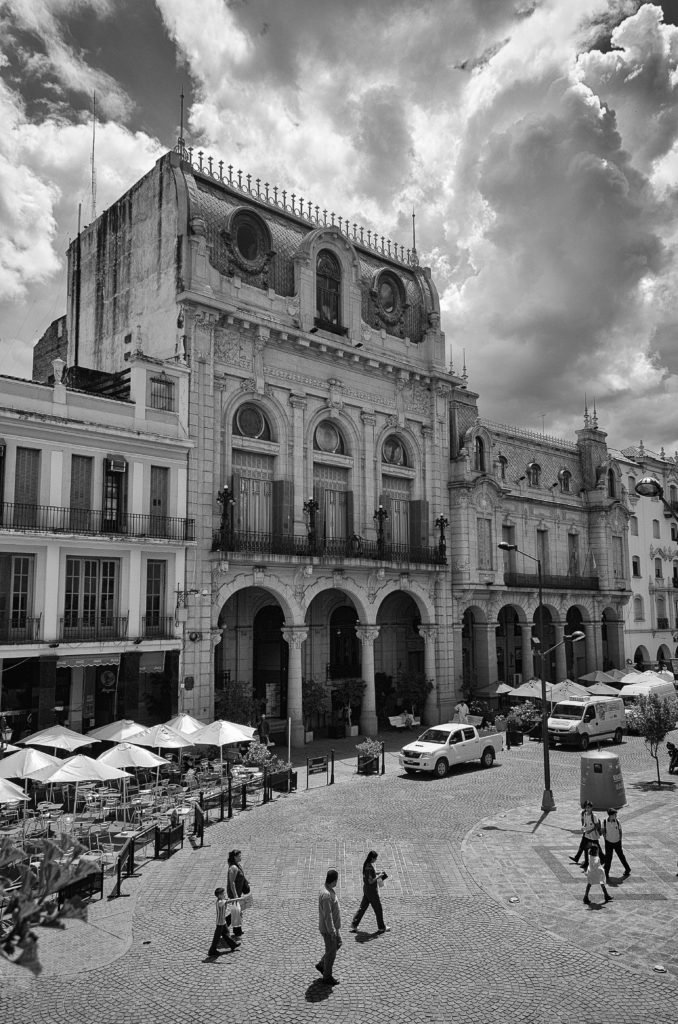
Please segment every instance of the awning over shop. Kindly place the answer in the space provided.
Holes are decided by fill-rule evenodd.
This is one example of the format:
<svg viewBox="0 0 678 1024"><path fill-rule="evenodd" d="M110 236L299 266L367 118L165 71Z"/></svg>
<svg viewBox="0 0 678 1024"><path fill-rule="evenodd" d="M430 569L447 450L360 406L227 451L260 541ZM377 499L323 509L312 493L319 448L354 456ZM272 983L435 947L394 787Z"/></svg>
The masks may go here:
<svg viewBox="0 0 678 1024"><path fill-rule="evenodd" d="M119 666L120 658L120 654L113 655L105 653L101 653L74 655L62 656L58 658L58 668L77 668L101 666Z"/></svg>
<svg viewBox="0 0 678 1024"><path fill-rule="evenodd" d="M139 667L139 672L144 673L162 673L164 670L164 651L157 651L155 652L146 652L141 655Z"/></svg>

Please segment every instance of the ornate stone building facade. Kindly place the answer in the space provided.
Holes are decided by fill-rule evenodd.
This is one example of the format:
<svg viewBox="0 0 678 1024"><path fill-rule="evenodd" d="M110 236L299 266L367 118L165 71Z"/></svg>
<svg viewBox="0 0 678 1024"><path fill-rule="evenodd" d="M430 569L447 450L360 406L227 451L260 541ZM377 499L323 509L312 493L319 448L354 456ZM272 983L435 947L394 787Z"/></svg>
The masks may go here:
<svg viewBox="0 0 678 1024"><path fill-rule="evenodd" d="M378 695L404 672L423 672L436 683L424 712L430 721L449 715L454 699L450 621L452 600L441 515L446 512L449 457L449 395L463 383L447 370L437 294L429 271L418 265L417 255L284 192L199 160L180 148L160 159L154 169L78 237L69 252L68 363L116 374L140 354L190 368L189 434L194 447L188 464L189 515L196 521L196 546L189 549L184 592L198 594L187 599L182 675L196 683L184 692L184 708L205 719L212 714L214 689L244 682L273 719L291 717L293 743L303 743L302 679L325 680L328 694L340 679L358 677L367 683L359 722L364 733L376 731ZM206 588L212 599L204 603L198 595Z"/></svg>
<svg viewBox="0 0 678 1024"><path fill-rule="evenodd" d="M546 664L551 679L623 661L623 610L628 598L627 505L622 502L619 465L608 454L605 434L588 414L575 442L560 441L482 420L466 377L448 369L437 293L429 270L420 266L416 254L304 200L178 147L83 232L70 247L67 322L61 333L70 372L119 374L140 358L189 372L188 516L195 521L195 545L189 546L177 617L184 627L180 675L185 684L182 707L205 720L213 714L215 693L242 683L273 719L291 718L293 743L304 742L303 679L325 682L329 721L332 691L342 679L361 678L367 683L359 721L363 732L374 733L386 690L406 673L424 673L435 682L424 709L425 721L446 720L462 692L492 695L498 680L513 682L534 672L531 642L539 596L536 563L543 573L543 648L556 647ZM564 634L582 627L586 646L573 650L560 643ZM500 553L501 540L520 550Z"/></svg>

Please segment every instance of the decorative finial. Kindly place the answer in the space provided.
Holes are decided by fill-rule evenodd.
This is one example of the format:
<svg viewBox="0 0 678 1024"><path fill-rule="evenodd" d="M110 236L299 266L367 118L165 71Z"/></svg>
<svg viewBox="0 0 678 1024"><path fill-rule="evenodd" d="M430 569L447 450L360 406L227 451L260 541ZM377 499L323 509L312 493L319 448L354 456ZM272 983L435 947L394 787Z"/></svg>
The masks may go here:
<svg viewBox="0 0 678 1024"><path fill-rule="evenodd" d="M585 398L584 421L584 427L587 428L590 426L590 421L587 402L587 396L585 392Z"/></svg>
<svg viewBox="0 0 678 1024"><path fill-rule="evenodd" d="M184 130L184 97L183 84L182 82L180 97L180 125L179 134L175 148L175 152L179 153L182 160L189 160L189 155L185 147Z"/></svg>
<svg viewBox="0 0 678 1024"><path fill-rule="evenodd" d="M466 361L465 349L463 349L463 361L462 378L464 381L468 381L468 376L467 372Z"/></svg>
<svg viewBox="0 0 678 1024"><path fill-rule="evenodd" d="M598 429L598 421L595 400L594 398L593 408L592 425L594 429Z"/></svg>
<svg viewBox="0 0 678 1024"><path fill-rule="evenodd" d="M418 266L418 257L416 247L416 229L415 220L416 220L414 208L413 207L412 216L412 235L413 239L412 248L410 255L410 263L414 266Z"/></svg>
<svg viewBox="0 0 678 1024"><path fill-rule="evenodd" d="M639 447L638 451L639 457L643 458L645 455L644 444L642 438L639 443Z"/></svg>

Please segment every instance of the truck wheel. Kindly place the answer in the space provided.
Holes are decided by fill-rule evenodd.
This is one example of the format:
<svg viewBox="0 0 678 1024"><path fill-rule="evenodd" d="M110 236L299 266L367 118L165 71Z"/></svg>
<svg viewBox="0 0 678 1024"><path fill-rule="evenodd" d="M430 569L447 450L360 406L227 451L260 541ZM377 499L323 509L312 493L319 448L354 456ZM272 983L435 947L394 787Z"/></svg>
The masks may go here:
<svg viewBox="0 0 678 1024"><path fill-rule="evenodd" d="M587 750L589 746L589 739L588 735L584 733L580 735L579 742L579 749L583 751Z"/></svg>
<svg viewBox="0 0 678 1024"><path fill-rule="evenodd" d="M614 735L614 743L618 745L622 742L622 732L621 728L616 728Z"/></svg>
<svg viewBox="0 0 678 1024"><path fill-rule="evenodd" d="M443 778L447 776L448 770L448 764L444 758L440 758L435 765L434 771L435 775L439 778Z"/></svg>
<svg viewBox="0 0 678 1024"><path fill-rule="evenodd" d="M495 751L491 748L487 748L483 753L481 757L481 763L482 767L487 768L491 768L494 762L495 756Z"/></svg>

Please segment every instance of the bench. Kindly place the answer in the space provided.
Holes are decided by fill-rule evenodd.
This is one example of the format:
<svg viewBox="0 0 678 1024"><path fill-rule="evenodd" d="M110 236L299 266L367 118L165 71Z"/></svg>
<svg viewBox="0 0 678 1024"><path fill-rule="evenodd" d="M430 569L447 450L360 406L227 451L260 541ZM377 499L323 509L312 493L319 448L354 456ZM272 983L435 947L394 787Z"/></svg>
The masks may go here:
<svg viewBox="0 0 678 1024"><path fill-rule="evenodd" d="M420 717L407 714L402 714L397 716L389 717L389 722L392 728L400 729L420 727L421 723Z"/></svg>

